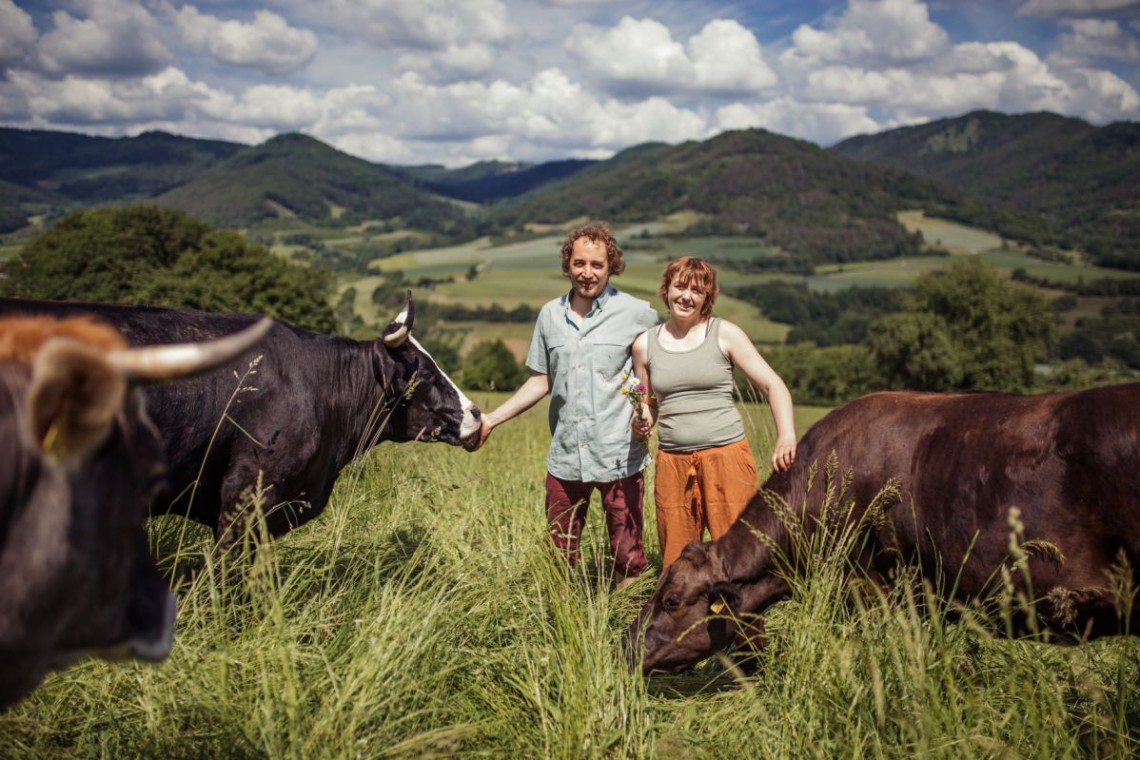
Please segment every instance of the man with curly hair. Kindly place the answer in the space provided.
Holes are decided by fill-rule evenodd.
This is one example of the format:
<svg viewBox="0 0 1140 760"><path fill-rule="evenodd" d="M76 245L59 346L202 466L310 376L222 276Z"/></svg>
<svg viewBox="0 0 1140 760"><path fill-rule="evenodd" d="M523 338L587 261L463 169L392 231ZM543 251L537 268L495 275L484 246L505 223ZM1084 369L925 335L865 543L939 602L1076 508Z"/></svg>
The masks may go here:
<svg viewBox="0 0 1140 760"><path fill-rule="evenodd" d="M635 336L658 323L658 315L649 303L616 290L608 281L625 269L622 252L607 225L592 223L569 232L562 246L562 271L571 281L571 291L545 304L539 314L526 362L532 376L505 402L482 417L482 444L494 428L530 408L551 393L549 420L552 438L547 461L546 512L552 542L572 566L579 560L579 542L593 490L599 491L605 513L617 587L624 588L647 567L643 547L643 470L650 458L646 442L630 434L632 407L621 391L631 367L630 348Z"/></svg>

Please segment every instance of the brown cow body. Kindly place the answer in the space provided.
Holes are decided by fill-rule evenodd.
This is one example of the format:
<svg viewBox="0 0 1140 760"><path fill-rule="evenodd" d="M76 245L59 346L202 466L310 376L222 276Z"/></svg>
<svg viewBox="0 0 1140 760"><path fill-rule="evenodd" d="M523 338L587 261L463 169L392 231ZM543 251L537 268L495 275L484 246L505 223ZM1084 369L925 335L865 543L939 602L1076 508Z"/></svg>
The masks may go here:
<svg viewBox="0 0 1140 760"><path fill-rule="evenodd" d="M1021 541L1050 546L1047 552L1031 552L1028 567L1040 622L1049 629L1088 638L1123 632L1109 587L1109 569L1125 560L1135 586L1140 581L1140 383L1048 395L878 393L855 400L832 411L809 430L799 445L796 464L787 472L774 474L762 487L811 517L818 516L825 490L818 486L804 494L813 461L821 469L834 451L840 472L852 471L851 494L863 510L893 477L900 483L901 501L890 508L862 562L873 572L885 575L900 558L916 562L937 589L953 589L958 600L990 593L1000 568L1011 563L1009 508L1018 508L1024 529ZM694 663L727 644L739 631L710 617L709 605L723 599L737 616L756 616L788 595L787 585L773 571L773 552L756 537L749 525L789 552L792 544L777 513L758 495L724 536L711 544L691 544L665 575L630 631L632 637L645 627L643 663L644 672L677 670ZM1140 611L1133 611L1128 630L1140 632Z"/></svg>
<svg viewBox="0 0 1140 760"><path fill-rule="evenodd" d="M174 598L151 558L144 526L150 495L164 475L162 438L146 416L137 381L170 378L210 369L249 349L270 327L268 320L237 336L201 346L174 346L132 351L117 330L88 320L34 317L0 320L0 710L31 692L50 670L63 667L87 654L160 660L170 651L175 611Z"/></svg>

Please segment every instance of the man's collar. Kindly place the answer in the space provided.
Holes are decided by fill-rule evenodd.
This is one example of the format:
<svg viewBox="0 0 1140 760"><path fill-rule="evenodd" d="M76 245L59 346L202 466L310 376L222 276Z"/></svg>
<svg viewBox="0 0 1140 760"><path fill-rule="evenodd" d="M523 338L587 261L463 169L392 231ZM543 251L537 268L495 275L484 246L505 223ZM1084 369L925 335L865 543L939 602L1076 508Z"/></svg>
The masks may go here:
<svg viewBox="0 0 1140 760"><path fill-rule="evenodd" d="M617 291L615 287L607 282L607 285L603 291L594 302L594 307L600 310L604 309L605 305L611 297L617 293Z"/></svg>
<svg viewBox="0 0 1140 760"><path fill-rule="evenodd" d="M607 285L603 291L593 302L590 309L587 314L592 313L596 310L600 311L604 309L609 299L618 293L617 289L611 284L607 282ZM568 292L563 295L562 302L564 309L569 309L571 305L571 300L574 292L572 287Z"/></svg>

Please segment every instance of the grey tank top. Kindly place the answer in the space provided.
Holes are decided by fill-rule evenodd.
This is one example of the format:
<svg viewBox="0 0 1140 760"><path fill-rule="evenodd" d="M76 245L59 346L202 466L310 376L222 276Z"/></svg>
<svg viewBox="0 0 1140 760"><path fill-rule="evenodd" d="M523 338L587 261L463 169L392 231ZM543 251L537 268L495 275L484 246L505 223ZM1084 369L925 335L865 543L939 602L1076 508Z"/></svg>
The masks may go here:
<svg viewBox="0 0 1140 760"><path fill-rule="evenodd" d="M681 351L673 351L663 348L658 340L658 327L647 333L647 362L652 388L659 405L659 448L666 451L689 451L734 443L745 437L742 420L733 400L732 364L720 349L718 340L720 319L714 318L703 342L697 348Z"/></svg>

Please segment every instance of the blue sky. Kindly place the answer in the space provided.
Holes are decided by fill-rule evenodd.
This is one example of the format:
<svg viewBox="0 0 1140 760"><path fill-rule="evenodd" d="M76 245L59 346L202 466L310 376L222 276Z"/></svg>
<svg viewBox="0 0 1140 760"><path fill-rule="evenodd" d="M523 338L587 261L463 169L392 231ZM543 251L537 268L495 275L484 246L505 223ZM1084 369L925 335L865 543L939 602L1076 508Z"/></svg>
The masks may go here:
<svg viewBox="0 0 1140 760"><path fill-rule="evenodd" d="M603 158L638 142L702 140L726 130L757 127L827 145L846 137L988 108L1009 113L1049 110L1098 123L1140 119L1140 0L627 0L197 0L0 0L0 125L118 136L159 129L189 136L255 144L281 132L304 132L352 154L381 163L462 165L484 159L539 161L571 157Z"/></svg>

